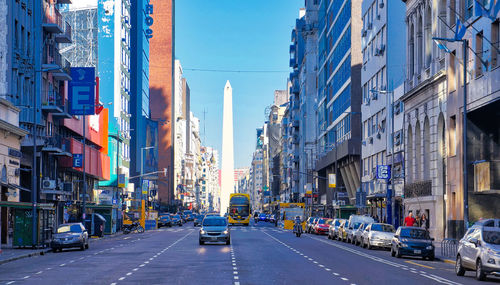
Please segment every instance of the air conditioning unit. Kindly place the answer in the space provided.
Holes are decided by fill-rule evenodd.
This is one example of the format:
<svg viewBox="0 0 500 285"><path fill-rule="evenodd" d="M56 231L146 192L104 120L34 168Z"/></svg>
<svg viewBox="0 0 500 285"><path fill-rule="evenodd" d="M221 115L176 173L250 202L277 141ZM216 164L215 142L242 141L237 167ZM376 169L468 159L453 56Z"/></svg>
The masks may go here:
<svg viewBox="0 0 500 285"><path fill-rule="evenodd" d="M379 8L382 9L384 8L384 4L383 0L379 3Z"/></svg>
<svg viewBox="0 0 500 285"><path fill-rule="evenodd" d="M377 20L380 20L381 19L381 15L379 14L376 16Z"/></svg>
<svg viewBox="0 0 500 285"><path fill-rule="evenodd" d="M364 29L362 29L361 34L362 32L362 37L366 37L367 33L368 32Z"/></svg>
<svg viewBox="0 0 500 285"><path fill-rule="evenodd" d="M385 44L381 44L379 49L382 54L385 50Z"/></svg>
<svg viewBox="0 0 500 285"><path fill-rule="evenodd" d="M379 131L376 136L378 138L376 139L381 139L381 135Z"/></svg>
<svg viewBox="0 0 500 285"><path fill-rule="evenodd" d="M42 189L50 190L54 190L56 187L56 182L55 180L51 180L47 178L42 181Z"/></svg>
<svg viewBox="0 0 500 285"><path fill-rule="evenodd" d="M376 100L378 99L378 92L372 92L372 94L371 99Z"/></svg>
<svg viewBox="0 0 500 285"><path fill-rule="evenodd" d="M370 143L368 144L373 144L373 137L369 137L368 142Z"/></svg>
<svg viewBox="0 0 500 285"><path fill-rule="evenodd" d="M380 54L380 52L378 48L375 48L374 54L375 56L379 56Z"/></svg>
<svg viewBox="0 0 500 285"><path fill-rule="evenodd" d="M372 23L369 23L367 27L367 30L371 30L372 28Z"/></svg>
<svg viewBox="0 0 500 285"><path fill-rule="evenodd" d="M386 91L386 85L381 85L380 90L385 91Z"/></svg>
<svg viewBox="0 0 500 285"><path fill-rule="evenodd" d="M398 146L401 144L401 136L399 132L398 135L397 133L395 139L394 143L397 147Z"/></svg>

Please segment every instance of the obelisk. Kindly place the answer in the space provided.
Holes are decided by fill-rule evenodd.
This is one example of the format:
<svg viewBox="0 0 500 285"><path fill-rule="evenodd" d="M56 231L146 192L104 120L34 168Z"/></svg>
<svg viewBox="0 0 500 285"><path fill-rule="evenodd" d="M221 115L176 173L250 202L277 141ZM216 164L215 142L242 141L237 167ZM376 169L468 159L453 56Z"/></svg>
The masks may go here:
<svg viewBox="0 0 500 285"><path fill-rule="evenodd" d="M220 214L223 215L227 212L229 205L229 195L234 192L234 163L233 140L233 123L232 100L232 88L228 80L224 88L223 117L222 144L222 155L221 178L220 210Z"/></svg>

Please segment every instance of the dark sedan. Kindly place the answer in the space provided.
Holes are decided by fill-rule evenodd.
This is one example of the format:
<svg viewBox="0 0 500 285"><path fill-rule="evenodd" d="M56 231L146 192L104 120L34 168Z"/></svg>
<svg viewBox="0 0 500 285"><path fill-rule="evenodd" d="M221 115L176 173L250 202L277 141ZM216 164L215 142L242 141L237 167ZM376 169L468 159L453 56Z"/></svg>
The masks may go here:
<svg viewBox="0 0 500 285"><path fill-rule="evenodd" d="M172 221L170 217L170 215L166 214L162 214L164 215L160 215L158 221L158 227L166 226L171 227L172 225Z"/></svg>
<svg viewBox="0 0 500 285"><path fill-rule="evenodd" d="M424 258L428 258L430 260L434 260L435 254L435 248L432 243L434 239L430 237L429 232L424 229L416 227L399 227L394 236L391 243L391 255L399 258L404 255L411 256L420 256Z"/></svg>
<svg viewBox="0 0 500 285"><path fill-rule="evenodd" d="M195 215L194 219L193 224L195 227L200 226L201 226L204 216L205 215Z"/></svg>
<svg viewBox="0 0 500 285"><path fill-rule="evenodd" d="M176 225L181 226L183 225L183 220L182 220L180 215L176 214L175 215L171 215L171 217L172 225Z"/></svg>
<svg viewBox="0 0 500 285"><path fill-rule="evenodd" d="M82 223L69 223L67 224L63 224L58 227L56 232L53 236L51 243L51 247L54 253L55 252L64 248L69 248L78 247L82 250L89 249L89 242L88 233Z"/></svg>
<svg viewBox="0 0 500 285"><path fill-rule="evenodd" d="M259 219L258 217L259 221L266 221L267 217L268 216L264 213L260 213L262 214L259 214Z"/></svg>

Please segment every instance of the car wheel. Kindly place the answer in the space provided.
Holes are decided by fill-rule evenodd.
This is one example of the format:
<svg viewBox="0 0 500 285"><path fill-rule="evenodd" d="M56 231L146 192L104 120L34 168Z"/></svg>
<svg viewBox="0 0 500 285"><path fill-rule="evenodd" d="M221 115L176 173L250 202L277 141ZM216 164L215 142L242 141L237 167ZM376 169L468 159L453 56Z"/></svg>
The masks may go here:
<svg viewBox="0 0 500 285"><path fill-rule="evenodd" d="M430 261L434 261L435 257L434 255L430 255L429 257L428 255L428 260Z"/></svg>
<svg viewBox="0 0 500 285"><path fill-rule="evenodd" d="M399 248L396 250L396 256L397 258L401 258L402 255L401 254Z"/></svg>
<svg viewBox="0 0 500 285"><path fill-rule="evenodd" d="M462 256L458 255L456 261L455 268L455 272L457 276L464 276L466 270L465 269L462 265L462 262L461 257Z"/></svg>
<svg viewBox="0 0 500 285"><path fill-rule="evenodd" d="M392 246L390 250L391 252L391 256L394 257L395 257L395 252Z"/></svg>
<svg viewBox="0 0 500 285"><path fill-rule="evenodd" d="M367 241L367 249L370 250L373 248L371 247L369 239Z"/></svg>
<svg viewBox="0 0 500 285"><path fill-rule="evenodd" d="M81 246L80 245L80 250L84 251L85 249L85 245L83 242Z"/></svg>
<svg viewBox="0 0 500 285"><path fill-rule="evenodd" d="M57 248L52 248L52 250L55 254L58 250Z"/></svg>
<svg viewBox="0 0 500 285"><path fill-rule="evenodd" d="M204 241L200 240L199 241L199 245L204 245Z"/></svg>
<svg viewBox="0 0 500 285"><path fill-rule="evenodd" d="M89 242L87 239L87 242L85 246L86 249L89 249Z"/></svg>
<svg viewBox="0 0 500 285"><path fill-rule="evenodd" d="M479 281L484 281L486 279L486 275L482 269L482 263L481 259L478 259L476 263L476 279Z"/></svg>

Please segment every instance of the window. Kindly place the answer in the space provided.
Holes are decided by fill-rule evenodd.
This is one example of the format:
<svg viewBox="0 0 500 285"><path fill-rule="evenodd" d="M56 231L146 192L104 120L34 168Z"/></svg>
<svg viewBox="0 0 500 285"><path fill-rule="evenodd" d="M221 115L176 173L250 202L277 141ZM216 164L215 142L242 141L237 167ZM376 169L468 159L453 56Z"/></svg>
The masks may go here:
<svg viewBox="0 0 500 285"><path fill-rule="evenodd" d="M447 75L448 73L448 81L449 91L451 92L456 90L456 79L457 81L456 74L456 52L454 51L449 54L449 65Z"/></svg>
<svg viewBox="0 0 500 285"><path fill-rule="evenodd" d="M449 142L450 146L449 148L450 152L449 155L451 156L455 156L456 154L456 116L454 115L450 117L450 122L449 126L450 130L449 135Z"/></svg>
<svg viewBox="0 0 500 285"><path fill-rule="evenodd" d="M473 11L474 1L472 0L465 0L465 5L464 10L465 18L466 20L473 16Z"/></svg>
<svg viewBox="0 0 500 285"><path fill-rule="evenodd" d="M491 67L492 69L498 66L498 55L500 47L500 37L499 20L497 20L491 24L491 41L493 46L492 46L490 50L491 58Z"/></svg>
<svg viewBox="0 0 500 285"><path fill-rule="evenodd" d="M475 41L476 41L475 46L475 54L476 52L475 59L475 73L476 77L482 76L483 72L483 66L482 62L483 52L483 33L481 32L476 34Z"/></svg>

